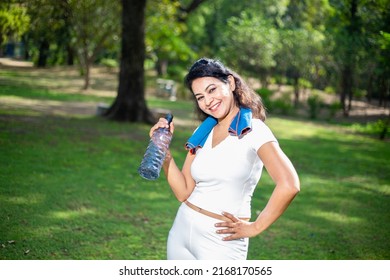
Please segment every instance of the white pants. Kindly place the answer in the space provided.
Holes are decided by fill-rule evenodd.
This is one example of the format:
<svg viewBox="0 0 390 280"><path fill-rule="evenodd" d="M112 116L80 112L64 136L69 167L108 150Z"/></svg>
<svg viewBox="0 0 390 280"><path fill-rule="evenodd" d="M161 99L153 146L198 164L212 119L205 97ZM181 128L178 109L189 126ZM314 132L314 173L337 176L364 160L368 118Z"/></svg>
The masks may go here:
<svg viewBox="0 0 390 280"><path fill-rule="evenodd" d="M222 221L213 219L190 208L183 202L178 211L172 227L169 233L167 245L167 260L214 260L245 260L247 257L249 238L245 238L229 241L224 241L221 239L225 236L216 233L215 223Z"/></svg>

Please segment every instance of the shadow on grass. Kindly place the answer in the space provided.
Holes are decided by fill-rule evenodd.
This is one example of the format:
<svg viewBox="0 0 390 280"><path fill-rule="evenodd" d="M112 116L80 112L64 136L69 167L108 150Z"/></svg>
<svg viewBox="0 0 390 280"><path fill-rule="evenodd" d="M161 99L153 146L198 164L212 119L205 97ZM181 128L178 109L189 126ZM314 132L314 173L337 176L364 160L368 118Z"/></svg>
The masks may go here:
<svg viewBox="0 0 390 280"><path fill-rule="evenodd" d="M0 116L0 229L0 259L165 259L166 238L179 204L172 195L163 175L156 181L147 181L138 176L137 169L148 142L148 125L115 123L96 118L79 119L42 116ZM282 134L277 128L287 124L286 120L280 119L273 123L281 145L296 166L301 178L302 190L285 214L265 232L250 241L249 259L389 259L389 253L389 184L389 166L385 163L389 157L389 151L385 144L366 137L348 135L342 132L338 135L321 127L316 134ZM274 185L265 171L253 198L253 218L264 207ZM176 131L171 148L179 167L184 160L183 144L193 129L181 127ZM313 129L310 125L300 121L288 121L297 129Z"/></svg>
<svg viewBox="0 0 390 280"><path fill-rule="evenodd" d="M296 167L301 179L301 192L284 215L266 232L262 234L263 238L257 242L253 242L250 251L250 258L257 258L286 259L388 259L390 255L390 217L386 213L390 213L390 166L386 163L390 157L390 152L385 143L366 137L357 137L343 134L335 136L332 131L322 131L319 135L305 137L301 135L295 139L279 138L280 142ZM259 187L256 191L253 206L264 205L272 190L272 183L266 173ZM266 250L263 254L264 248L270 247L274 250Z"/></svg>
<svg viewBox="0 0 390 280"><path fill-rule="evenodd" d="M6 259L165 259L165 238L176 210L177 205L162 178L155 182L147 183L138 176L136 170L146 147L148 126L119 124L97 119L72 119L29 117L15 118L0 121L2 134L1 163L1 223L1 258Z"/></svg>

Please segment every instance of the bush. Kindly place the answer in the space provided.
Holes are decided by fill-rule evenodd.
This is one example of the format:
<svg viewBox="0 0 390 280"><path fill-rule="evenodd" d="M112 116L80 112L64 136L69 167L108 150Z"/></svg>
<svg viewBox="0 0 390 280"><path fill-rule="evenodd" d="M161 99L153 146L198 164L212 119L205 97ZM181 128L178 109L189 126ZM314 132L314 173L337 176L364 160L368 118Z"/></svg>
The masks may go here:
<svg viewBox="0 0 390 280"><path fill-rule="evenodd" d="M358 89L354 89L353 91L353 95L356 99L360 100L364 98L367 95L367 91L365 90Z"/></svg>
<svg viewBox="0 0 390 280"><path fill-rule="evenodd" d="M313 87L311 82L305 79L301 78L298 81L299 86L300 88L311 89Z"/></svg>
<svg viewBox="0 0 390 280"><path fill-rule="evenodd" d="M182 81L183 80L186 73L186 69L184 66L177 64L171 64L170 66L169 64L167 70L168 78L173 79L178 81Z"/></svg>
<svg viewBox="0 0 390 280"><path fill-rule="evenodd" d="M267 88L261 88L257 90L256 91L256 92L262 99L264 105L267 109L267 111L271 112L273 109L273 103L271 99L272 94L273 96L273 91Z"/></svg>
<svg viewBox="0 0 390 280"><path fill-rule="evenodd" d="M320 109L322 105L322 101L319 95L315 94L312 94L307 100L307 101L309 108L309 117L312 119L316 119L318 115Z"/></svg>
<svg viewBox="0 0 390 280"><path fill-rule="evenodd" d="M360 124L354 124L352 127L354 130L363 133L365 133L378 136L378 138L382 140L389 137L390 135L390 130L388 129L389 123L389 119L380 119L376 121L368 123L364 125Z"/></svg>
<svg viewBox="0 0 390 280"><path fill-rule="evenodd" d="M337 112L342 109L342 106L340 102L338 101L336 101L332 103L329 106L329 118L334 118Z"/></svg>
<svg viewBox="0 0 390 280"><path fill-rule="evenodd" d="M292 103L291 100L291 94L289 93L284 93L281 97L276 99L272 104L273 104L274 111L278 112L284 115L290 115L293 111L294 108Z"/></svg>
<svg viewBox="0 0 390 280"><path fill-rule="evenodd" d="M100 64L103 66L110 68L115 68L119 66L117 61L115 59L107 58L103 58L102 60L101 58Z"/></svg>
<svg viewBox="0 0 390 280"><path fill-rule="evenodd" d="M271 83L276 84L287 84L287 78L284 76L274 76L276 77L272 77Z"/></svg>
<svg viewBox="0 0 390 280"><path fill-rule="evenodd" d="M335 95L336 93L335 89L333 87L329 86L328 86L326 87L325 87L324 91L328 94Z"/></svg>

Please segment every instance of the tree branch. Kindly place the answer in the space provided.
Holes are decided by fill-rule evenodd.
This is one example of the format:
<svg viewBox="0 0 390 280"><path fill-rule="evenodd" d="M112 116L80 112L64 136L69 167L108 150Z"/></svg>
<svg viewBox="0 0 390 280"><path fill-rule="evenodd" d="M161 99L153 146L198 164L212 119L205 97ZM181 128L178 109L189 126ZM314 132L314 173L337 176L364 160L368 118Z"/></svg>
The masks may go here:
<svg viewBox="0 0 390 280"><path fill-rule="evenodd" d="M182 4L180 5L179 10L180 11L177 17L178 21L181 22L185 22L187 19L189 14L196 10L203 2L208 1L206 0L194 0L186 7L182 6Z"/></svg>

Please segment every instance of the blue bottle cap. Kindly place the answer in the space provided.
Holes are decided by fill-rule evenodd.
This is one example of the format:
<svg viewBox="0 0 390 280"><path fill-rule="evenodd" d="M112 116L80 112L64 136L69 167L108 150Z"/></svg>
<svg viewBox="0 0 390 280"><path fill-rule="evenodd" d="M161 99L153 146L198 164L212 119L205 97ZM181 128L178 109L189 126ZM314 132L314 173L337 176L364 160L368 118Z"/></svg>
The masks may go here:
<svg viewBox="0 0 390 280"><path fill-rule="evenodd" d="M171 123L173 119L173 115L170 113L168 113L165 117L165 118L168 122L169 125Z"/></svg>

